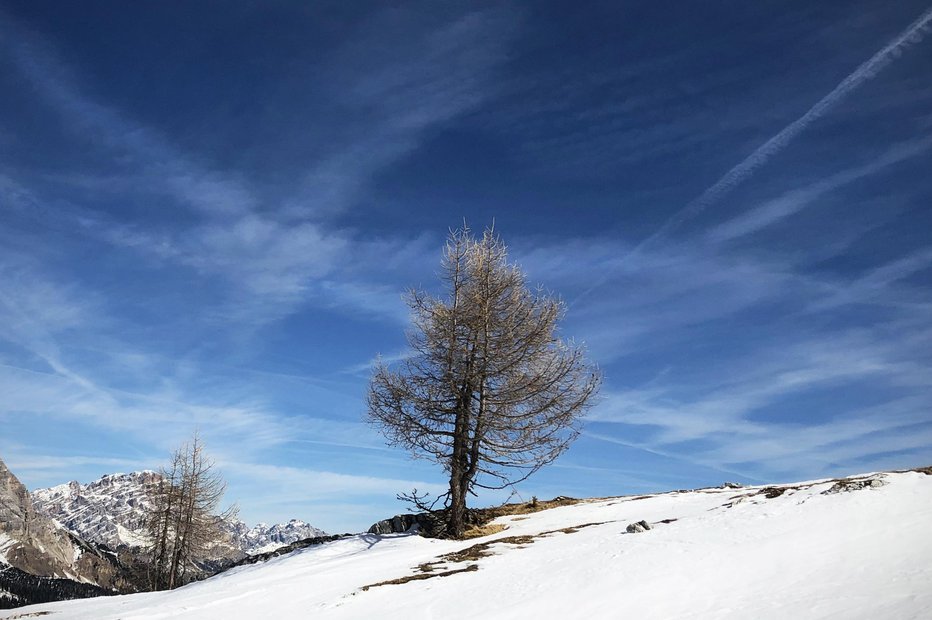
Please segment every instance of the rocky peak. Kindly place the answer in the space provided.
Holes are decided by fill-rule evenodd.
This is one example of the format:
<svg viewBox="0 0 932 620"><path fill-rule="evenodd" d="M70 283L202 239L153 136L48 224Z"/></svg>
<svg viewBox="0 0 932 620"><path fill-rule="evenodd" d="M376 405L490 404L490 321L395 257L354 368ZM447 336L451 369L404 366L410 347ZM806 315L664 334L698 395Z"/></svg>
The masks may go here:
<svg viewBox="0 0 932 620"><path fill-rule="evenodd" d="M30 494L0 459L0 561L29 574L41 577L62 578L97 584L107 589L123 588L127 586L121 570L112 559L72 535L46 516L35 510Z"/></svg>
<svg viewBox="0 0 932 620"><path fill-rule="evenodd" d="M83 485L75 481L49 488L36 490L32 494L38 510L55 519L70 531L88 540L113 547L124 545L134 546L141 543L140 537L148 504L148 490L162 478L152 470L127 474L108 474L93 482Z"/></svg>
<svg viewBox="0 0 932 620"><path fill-rule="evenodd" d="M21 538L28 534L28 527L32 517L33 506L28 491L10 471L0 458L0 533L6 534L11 539Z"/></svg>
<svg viewBox="0 0 932 620"><path fill-rule="evenodd" d="M81 484L75 481L49 488L36 490L32 494L38 510L59 522L70 531L86 539L115 548L125 545L132 547L142 544L146 509L149 505L148 490L162 478L158 472L143 471L126 474L109 474L87 484ZM251 527L239 520L226 521L226 540L221 542L211 555L237 559L244 554L260 553L304 539L327 535L323 531L297 519L293 519L286 523L271 525L261 523Z"/></svg>

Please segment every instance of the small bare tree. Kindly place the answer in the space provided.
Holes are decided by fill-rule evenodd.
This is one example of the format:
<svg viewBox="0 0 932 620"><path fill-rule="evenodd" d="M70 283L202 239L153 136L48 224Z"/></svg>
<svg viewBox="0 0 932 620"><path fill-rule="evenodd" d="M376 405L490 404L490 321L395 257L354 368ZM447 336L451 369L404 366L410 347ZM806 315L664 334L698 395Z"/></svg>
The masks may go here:
<svg viewBox="0 0 932 620"><path fill-rule="evenodd" d="M149 585L152 590L172 589L186 583L191 577L190 570L196 569L198 562L206 558L211 544L223 537L223 521L234 517L237 511L236 507L231 507L219 514L215 514L226 488L225 482L204 453L203 444L196 433L191 442L184 444L173 453L169 466L161 470L161 480L149 491L150 508L147 516L146 529L149 557Z"/></svg>
<svg viewBox="0 0 932 620"><path fill-rule="evenodd" d="M562 301L527 288L522 270L508 262L505 244L490 229L476 240L467 229L451 232L442 260L442 279L447 293L439 299L419 290L411 290L406 298L413 315L413 328L407 336L414 355L402 362L397 372L379 363L370 381L367 418L394 444L410 450L414 456L438 461L449 475L449 489L446 495L446 536L461 537L465 529L466 497L477 488L502 488L521 481L562 454L578 435L578 424L600 384L600 371L585 361L582 349L557 337L557 325L565 310Z"/></svg>

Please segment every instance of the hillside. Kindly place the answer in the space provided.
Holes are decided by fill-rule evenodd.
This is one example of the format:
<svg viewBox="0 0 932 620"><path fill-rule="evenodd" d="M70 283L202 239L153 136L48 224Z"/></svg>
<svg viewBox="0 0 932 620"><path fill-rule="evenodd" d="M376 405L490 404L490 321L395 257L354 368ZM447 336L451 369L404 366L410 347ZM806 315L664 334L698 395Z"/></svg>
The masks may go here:
<svg viewBox="0 0 932 620"><path fill-rule="evenodd" d="M932 605L932 536L927 535L932 513L932 469L765 487L719 488L641 496L589 500L532 514L501 517L505 531L470 541L431 540L412 535L359 535L295 552L261 564L244 566L172 592L140 594L39 605L0 613L0 619L27 613L50 612L49 618L92 620L129 617L218 619L270 617L281 618L477 618L927 618ZM652 526L647 532L627 533L627 525L643 520Z"/></svg>

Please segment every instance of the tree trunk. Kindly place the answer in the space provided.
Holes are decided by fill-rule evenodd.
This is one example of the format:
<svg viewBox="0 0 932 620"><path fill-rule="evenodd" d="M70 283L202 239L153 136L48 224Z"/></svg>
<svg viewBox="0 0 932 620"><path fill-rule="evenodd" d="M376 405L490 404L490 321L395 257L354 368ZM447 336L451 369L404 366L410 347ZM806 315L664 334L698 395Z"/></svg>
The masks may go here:
<svg viewBox="0 0 932 620"><path fill-rule="evenodd" d="M450 538L461 538L465 530L465 490L461 482L461 475L459 471L455 471L451 473L450 488L450 497L451 499L450 510L447 522L447 533Z"/></svg>
<svg viewBox="0 0 932 620"><path fill-rule="evenodd" d="M447 535L452 538L461 538L465 530L465 520L467 485L464 480L467 469L467 456L469 433L469 401L471 391L467 385L461 390L459 405L454 428L453 447L450 468L450 507L447 522Z"/></svg>

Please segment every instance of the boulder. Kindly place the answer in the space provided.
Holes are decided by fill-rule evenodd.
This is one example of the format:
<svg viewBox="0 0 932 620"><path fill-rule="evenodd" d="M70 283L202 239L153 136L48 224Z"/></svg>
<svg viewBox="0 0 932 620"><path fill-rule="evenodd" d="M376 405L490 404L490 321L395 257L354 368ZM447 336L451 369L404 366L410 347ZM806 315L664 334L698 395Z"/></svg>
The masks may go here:
<svg viewBox="0 0 932 620"><path fill-rule="evenodd" d="M626 533L638 533L646 531L651 529L651 527L646 521L642 520L637 522L629 524L626 528Z"/></svg>

